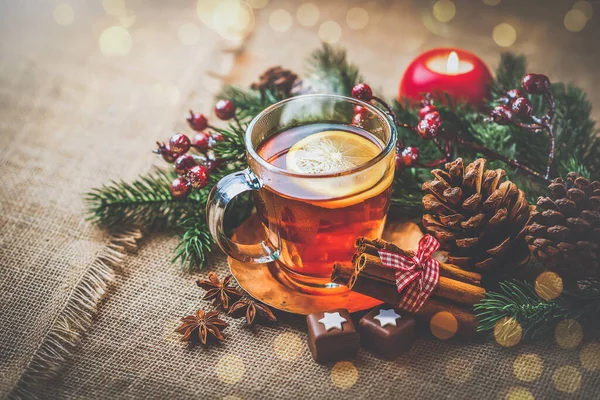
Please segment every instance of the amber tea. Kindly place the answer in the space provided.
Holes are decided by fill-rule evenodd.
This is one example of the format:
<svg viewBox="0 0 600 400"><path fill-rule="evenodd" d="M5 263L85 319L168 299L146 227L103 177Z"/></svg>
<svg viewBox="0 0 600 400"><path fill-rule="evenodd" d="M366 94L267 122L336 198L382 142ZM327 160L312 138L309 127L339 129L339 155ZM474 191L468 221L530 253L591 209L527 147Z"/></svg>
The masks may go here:
<svg viewBox="0 0 600 400"><path fill-rule="evenodd" d="M310 124L286 130L271 136L257 146L258 155L272 165L293 174L276 190L267 182L263 182L263 187L254 193L257 212L271 239L280 249L278 262L292 279L305 285L319 287L327 284L334 261L350 263L354 250L354 242L358 236L380 237L382 232L391 197L393 170L386 161L362 174L351 173L378 156L385 147L381 140L374 135L357 127L338 124ZM302 175L317 178L320 174L330 179L302 179ZM340 176L331 180L332 173Z"/></svg>

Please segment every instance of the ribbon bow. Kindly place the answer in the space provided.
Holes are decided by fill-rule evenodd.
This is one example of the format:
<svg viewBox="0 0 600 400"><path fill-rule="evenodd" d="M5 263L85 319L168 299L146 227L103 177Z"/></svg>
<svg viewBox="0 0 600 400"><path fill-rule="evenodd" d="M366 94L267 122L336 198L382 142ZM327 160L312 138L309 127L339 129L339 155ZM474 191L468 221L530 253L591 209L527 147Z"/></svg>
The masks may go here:
<svg viewBox="0 0 600 400"><path fill-rule="evenodd" d="M406 288L406 290L399 303L398 307L410 312L417 312L431 295L439 281L439 262L430 256L441 246L435 238L430 235L426 235L419 241L418 250L411 258L404 255L386 250L378 250L383 266L389 268L396 270L395 275L397 289L399 293Z"/></svg>

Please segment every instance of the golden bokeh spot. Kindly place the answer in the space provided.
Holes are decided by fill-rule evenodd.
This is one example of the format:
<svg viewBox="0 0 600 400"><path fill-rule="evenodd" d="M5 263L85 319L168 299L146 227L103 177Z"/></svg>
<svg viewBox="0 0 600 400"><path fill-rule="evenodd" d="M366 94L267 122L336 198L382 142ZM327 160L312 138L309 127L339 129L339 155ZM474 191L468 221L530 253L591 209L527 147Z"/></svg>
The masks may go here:
<svg viewBox="0 0 600 400"><path fill-rule="evenodd" d="M512 387L508 392L506 395L505 399L508 400L533 400L535 399L532 393L528 390L522 387Z"/></svg>
<svg viewBox="0 0 600 400"><path fill-rule="evenodd" d="M259 9L263 8L267 6L269 2L269 0L246 0L246 3L251 7L255 9Z"/></svg>
<svg viewBox="0 0 600 400"><path fill-rule="evenodd" d="M125 14L127 11L125 0L102 0L102 4L104 9L106 13L110 15L117 16Z"/></svg>
<svg viewBox="0 0 600 400"><path fill-rule="evenodd" d="M504 347L510 347L514 346L520 342L522 337L522 329L520 325L514 318L510 317L503 317L495 324L494 329L494 335L496 342L500 345Z"/></svg>
<svg viewBox="0 0 600 400"><path fill-rule="evenodd" d="M582 12L586 17L588 21L592 18L594 11L593 6L589 1L581 0L582 1L578 1L574 4L573 9L576 9Z"/></svg>
<svg viewBox="0 0 600 400"><path fill-rule="evenodd" d="M492 33L492 37L496 44L502 47L510 47L516 41L517 37L517 33L514 27L507 23L502 23L495 26Z"/></svg>
<svg viewBox="0 0 600 400"><path fill-rule="evenodd" d="M590 371L600 371L600 343L590 343L585 345L582 349L580 353L580 360L583 368Z"/></svg>
<svg viewBox="0 0 600 400"><path fill-rule="evenodd" d="M224 383L231 384L238 382L241 380L245 372L245 367L243 362L237 355L231 354L224 354L219 360L216 366L216 373L219 380Z"/></svg>
<svg viewBox="0 0 600 400"><path fill-rule="evenodd" d="M570 319L566 319L558 323L555 329L555 339L558 345L563 348L568 349L573 349L579 346L583 338L583 329L580 323L575 320Z"/></svg>
<svg viewBox="0 0 600 400"><path fill-rule="evenodd" d="M351 29L359 30L365 28L369 21L369 16L368 12L364 9L359 7L356 7L349 10L346 16L347 23Z"/></svg>
<svg viewBox="0 0 600 400"><path fill-rule="evenodd" d="M538 355L534 354L520 354L515 360L513 364L513 372L516 378L522 381L526 382L530 382L538 379L541 375L543 371L543 361Z"/></svg>
<svg viewBox="0 0 600 400"><path fill-rule="evenodd" d="M67 3L60 3L55 7L53 15L56 23L62 26L66 26L71 24L74 20L74 11L71 5Z"/></svg>
<svg viewBox="0 0 600 400"><path fill-rule="evenodd" d="M336 43L340 40L342 33L341 27L337 22L333 21L326 21L320 25L318 33L319 38L324 42L332 44Z"/></svg>
<svg viewBox="0 0 600 400"><path fill-rule="evenodd" d="M218 5L220 0L198 0L197 4L196 9L197 14L201 22L203 23L211 29L215 27L213 21L213 15Z"/></svg>
<svg viewBox="0 0 600 400"><path fill-rule="evenodd" d="M218 34L226 40L239 41L248 35L252 30L254 26L254 16L251 8L245 3L238 0L221 0L213 11L212 18L212 25Z"/></svg>
<svg viewBox="0 0 600 400"><path fill-rule="evenodd" d="M134 25L134 24L136 20L136 16L134 12L130 10L128 10L125 14L118 16L118 20L120 25L125 28L129 28Z"/></svg>
<svg viewBox="0 0 600 400"><path fill-rule="evenodd" d="M201 32L198 26L191 23L187 23L183 25L178 29L178 37L181 43L185 45L191 46L196 44L199 40L201 36Z"/></svg>
<svg viewBox="0 0 600 400"><path fill-rule="evenodd" d="M555 371L552 377L552 381L554 386L556 390L567 393L573 393L580 389L581 385L581 375L577 368L570 366L563 366Z"/></svg>
<svg viewBox="0 0 600 400"><path fill-rule="evenodd" d="M545 271L538 275L535 281L535 291L539 297L545 300L550 300L554 299L558 297L562 294L563 290L563 283L562 279L559 275L554 272L550 271Z"/></svg>
<svg viewBox="0 0 600 400"><path fill-rule="evenodd" d="M274 31L279 32L285 32L291 28L293 21L292 17L288 11L281 9L279 9L272 12L269 17L269 24Z"/></svg>
<svg viewBox="0 0 600 400"><path fill-rule="evenodd" d="M452 382L456 384L462 384L468 381L472 377L474 368L472 362L466 358L458 357L449 359L446 363L445 370L445 374L448 379Z"/></svg>
<svg viewBox="0 0 600 400"><path fill-rule="evenodd" d="M302 341L297 334L288 332L280 334L276 337L273 343L273 348L276 355L281 359L288 361L292 361L297 359L301 354L303 349L303 345Z"/></svg>
<svg viewBox="0 0 600 400"><path fill-rule="evenodd" d="M243 400L239 397L231 395L228 395L224 397L223 396L222 400Z"/></svg>
<svg viewBox="0 0 600 400"><path fill-rule="evenodd" d="M320 14L319 9L315 4L311 3L303 3L298 9L296 15L297 19L301 26L308 27L312 27L318 22Z"/></svg>
<svg viewBox="0 0 600 400"><path fill-rule="evenodd" d="M353 386L357 382L358 376L358 371L355 366L350 362L346 361L342 361L335 364L331 371L331 380L333 385L339 388L343 389L347 389Z"/></svg>
<svg viewBox="0 0 600 400"><path fill-rule="evenodd" d="M483 3L489 6L494 6L498 5L501 1L502 0L483 0Z"/></svg>
<svg viewBox="0 0 600 400"><path fill-rule="evenodd" d="M448 27L447 25L438 21L430 15L426 13L424 13L421 18L422 22L426 29L433 33L437 35L443 36L447 33Z"/></svg>
<svg viewBox="0 0 600 400"><path fill-rule="evenodd" d="M437 313L431 318L430 323L430 329L433 335L439 339L444 340L451 338L457 333L458 327L458 323L456 317L451 313L446 311L442 311Z"/></svg>
<svg viewBox="0 0 600 400"><path fill-rule="evenodd" d="M449 0L439 0L434 4L433 9L433 14L436 19L441 22L447 22L453 19L456 12L456 8L454 2Z"/></svg>
<svg viewBox="0 0 600 400"><path fill-rule="evenodd" d="M585 26L587 22L587 18L583 11L576 9L572 9L565 14L564 20L564 24L566 29L571 32L578 32L582 30Z"/></svg>
<svg viewBox="0 0 600 400"><path fill-rule="evenodd" d="M100 51L106 56L125 56L131 51L132 45L132 39L129 33L125 28L118 26L113 26L104 30L99 37L99 43Z"/></svg>

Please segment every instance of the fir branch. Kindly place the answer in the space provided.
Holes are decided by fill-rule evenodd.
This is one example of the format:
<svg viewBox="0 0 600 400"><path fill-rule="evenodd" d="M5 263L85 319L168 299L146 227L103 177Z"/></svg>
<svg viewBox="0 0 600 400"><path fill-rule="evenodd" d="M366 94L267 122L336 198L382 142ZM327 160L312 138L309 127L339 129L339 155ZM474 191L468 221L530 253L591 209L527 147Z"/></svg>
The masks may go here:
<svg viewBox="0 0 600 400"><path fill-rule="evenodd" d="M350 96L353 86L363 80L358 67L347 60L347 55L345 49L341 48L337 48L325 43L324 42L322 47L314 52L307 60L307 76L303 81L309 91L317 93L330 93Z"/></svg>
<svg viewBox="0 0 600 400"><path fill-rule="evenodd" d="M492 99L497 99L504 95L505 92L514 88L520 87L520 83L522 78L528 71L525 57L521 55L516 55L512 53L506 52L501 54L501 59L496 71L496 77L491 86Z"/></svg>
<svg viewBox="0 0 600 400"><path fill-rule="evenodd" d="M200 269L205 265L207 258L207 254L211 252L215 243L207 225L203 214L189 218L182 222L182 226L184 229L180 242L174 250L174 257L172 260L173 263L178 262L182 267L187 269L189 272Z"/></svg>
<svg viewBox="0 0 600 400"><path fill-rule="evenodd" d="M183 200L174 199L169 192L169 184L176 176L173 171L156 170L129 183L122 181L116 182L93 189L83 196L87 206L87 219L105 227L126 226L134 226L155 229L168 229L176 227L185 219L196 214L198 209L204 206L206 199L206 194L202 192L194 192L187 198Z"/></svg>
<svg viewBox="0 0 600 400"><path fill-rule="evenodd" d="M251 90L245 90L235 86L225 85L217 96L218 99L227 99L232 101L236 106L236 116L241 121L248 122L270 105L274 104L286 98L283 94L270 88L267 88L263 97L259 91Z"/></svg>
<svg viewBox="0 0 600 400"><path fill-rule="evenodd" d="M514 281L500 282L500 288L498 292L488 292L483 300L473 307L479 322L478 331L485 332L492 332L497 322L506 317L515 319L521 325L524 340L537 338L546 334L553 329L558 321L566 319L595 320L600 316L600 283L596 281L590 281L578 292L564 292L555 300L545 300L539 297L531 284Z"/></svg>

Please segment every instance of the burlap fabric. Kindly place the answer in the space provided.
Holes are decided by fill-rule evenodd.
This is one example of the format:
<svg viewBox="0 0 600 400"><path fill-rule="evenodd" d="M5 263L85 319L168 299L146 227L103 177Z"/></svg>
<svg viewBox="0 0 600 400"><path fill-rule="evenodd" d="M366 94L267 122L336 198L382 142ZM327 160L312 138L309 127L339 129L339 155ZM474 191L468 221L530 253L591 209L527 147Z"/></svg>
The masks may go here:
<svg viewBox="0 0 600 400"><path fill-rule="evenodd" d="M153 158L148 152L156 138L167 137L173 129L184 129L183 115L188 107L208 109L212 91L219 86L213 75L227 73L229 58L220 59L222 46L215 33L202 27L202 40L194 47L183 47L177 40L177 28L187 22L197 23L192 4L148 1L135 5L136 21L130 29L133 46L128 56L107 59L99 52L97 38L103 29L119 22L98 8L74 2L75 24L59 28L51 18L54 5L40 3L33 7L4 6L0 57L1 195L0 302L0 396L19 395L52 398L303 398L379 397L388 398L597 398L600 390L600 362L597 332L584 331L581 344L576 333L558 344L554 338L505 350L493 342L438 341L424 333L410 353L393 362L381 361L363 350L350 362L323 366L313 363L305 344L306 328L302 318L278 313L279 323L250 330L243 327L243 321L223 317L231 324L224 332L228 339L220 346L206 348L183 345L173 331L180 318L200 307L209 308L194 280L207 274L189 275L169 262L178 239L162 233L138 241L138 249L124 257L124 244L135 242L135 235L116 237L85 224L80 193L109 179L130 179L150 169ZM450 41L427 33L418 21L420 10L408 3L381 2L382 18L358 34L344 28L341 42L376 85L386 85L386 95L394 95L389 78L399 76L407 60L424 48L450 43L480 51L492 65L497 59L497 50L481 36L472 40L459 28ZM248 83L265 67L278 63L300 70L302 56L318 45L317 28L301 28L295 25L289 32L274 35L269 26L269 14L280 7L294 14L299 2L274 1L255 16L257 29L228 79ZM541 63L568 48L586 48L565 38L534 36L517 50L528 51L539 69L558 68L555 63ZM347 2L318 3L322 21L335 18L343 25ZM224 257L215 254L209 266L222 277L228 272ZM569 61L561 60L563 71L555 75L568 79L575 76ZM382 63L377 55L398 53L398 65ZM590 69L579 77L583 82L598 82L590 61ZM535 18L531 21L542 31L548 27ZM545 58L535 51L538 47L548 49ZM488 36L491 21L480 30ZM593 57L582 50L581 57Z"/></svg>

